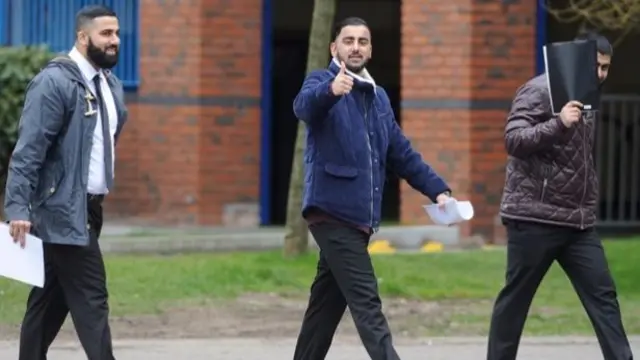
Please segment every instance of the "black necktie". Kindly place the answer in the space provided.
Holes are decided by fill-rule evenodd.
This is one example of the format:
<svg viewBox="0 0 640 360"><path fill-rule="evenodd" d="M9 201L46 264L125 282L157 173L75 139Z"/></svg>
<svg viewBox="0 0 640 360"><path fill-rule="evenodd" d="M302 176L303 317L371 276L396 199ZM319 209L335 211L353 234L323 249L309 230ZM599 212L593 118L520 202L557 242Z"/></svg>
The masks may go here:
<svg viewBox="0 0 640 360"><path fill-rule="evenodd" d="M101 90L101 83L100 74L97 74L94 79L95 90L101 118L104 152L104 166L107 189L111 190L113 185L113 161L111 141L111 136L109 122L109 117Z"/></svg>

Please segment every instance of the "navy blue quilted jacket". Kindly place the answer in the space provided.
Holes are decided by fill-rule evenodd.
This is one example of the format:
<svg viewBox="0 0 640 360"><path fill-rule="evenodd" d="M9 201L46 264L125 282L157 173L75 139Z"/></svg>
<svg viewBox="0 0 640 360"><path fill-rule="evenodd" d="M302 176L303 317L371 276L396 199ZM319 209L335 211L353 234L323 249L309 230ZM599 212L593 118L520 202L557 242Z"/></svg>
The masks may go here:
<svg viewBox="0 0 640 360"><path fill-rule="evenodd" d="M433 201L440 194L450 190L448 186L412 147L395 120L388 96L381 86L377 86L365 69L362 77L348 72L354 79L354 87L348 95L334 96L329 88L340 68L335 58L327 69L314 71L307 76L293 104L295 115L307 125L307 145L305 151L305 184L303 202L303 215L313 206L336 218L358 226L368 227L376 231L380 224L382 192L385 181L385 168L389 168L413 187Z"/></svg>

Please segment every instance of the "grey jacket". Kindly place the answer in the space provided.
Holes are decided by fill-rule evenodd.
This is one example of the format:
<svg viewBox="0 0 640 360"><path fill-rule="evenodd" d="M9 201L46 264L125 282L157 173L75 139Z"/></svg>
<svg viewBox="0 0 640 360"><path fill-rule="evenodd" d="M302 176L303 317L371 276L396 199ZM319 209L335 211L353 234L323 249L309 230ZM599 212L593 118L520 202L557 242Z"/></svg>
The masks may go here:
<svg viewBox="0 0 640 360"><path fill-rule="evenodd" d="M76 63L65 55L51 60L42 71L34 77L28 86L23 110L19 124L19 137L9 164L5 196L5 214L8 220L28 220L32 222L32 230L45 242L70 245L87 245L89 241L87 205L87 188L90 156L94 131L97 121L97 113L88 110L98 108L95 98L91 101L85 97L91 93ZM113 94L118 114L118 123L115 135L115 144L127 118L127 111L121 82L111 73L107 73L107 80Z"/></svg>

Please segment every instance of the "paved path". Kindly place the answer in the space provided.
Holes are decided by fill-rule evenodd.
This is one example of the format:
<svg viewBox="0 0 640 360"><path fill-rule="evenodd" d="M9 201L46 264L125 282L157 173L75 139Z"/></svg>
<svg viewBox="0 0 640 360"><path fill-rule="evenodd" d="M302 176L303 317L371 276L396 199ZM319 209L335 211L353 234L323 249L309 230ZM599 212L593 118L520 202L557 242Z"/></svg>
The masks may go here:
<svg viewBox="0 0 640 360"><path fill-rule="evenodd" d="M210 340L136 340L116 342L116 356L118 360L174 360L179 358L193 360L284 360L292 358L294 340L214 339ZM403 360L482 360L485 352L485 340L480 338L449 338L409 342L397 340L398 350ZM601 360L602 356L595 341L589 338L537 338L524 340L517 360L565 360L569 359L592 360ZM336 341L326 360L364 360L369 359L361 346L355 341ZM77 345L72 343L54 345L50 353L49 360L82 360L87 359ZM17 359L15 343L3 342L0 345L0 359ZM640 338L633 338L632 342L636 354L640 353Z"/></svg>

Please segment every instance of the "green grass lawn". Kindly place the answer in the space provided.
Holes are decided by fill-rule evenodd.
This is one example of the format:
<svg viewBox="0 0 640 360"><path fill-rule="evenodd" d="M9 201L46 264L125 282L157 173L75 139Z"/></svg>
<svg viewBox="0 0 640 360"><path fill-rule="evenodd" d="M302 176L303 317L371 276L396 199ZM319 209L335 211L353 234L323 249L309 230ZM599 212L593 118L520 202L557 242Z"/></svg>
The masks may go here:
<svg viewBox="0 0 640 360"><path fill-rule="evenodd" d="M108 277L112 308L115 315L130 315L156 312L169 305L189 300L208 298L232 298L246 292L262 292L306 295L315 271L315 262L317 257L314 253L294 260L284 260L278 252L255 253L194 254L170 256L107 256ZM504 250L431 254L383 255L375 256L374 260L383 296L442 301L492 301L503 283L505 257ZM589 323L570 284L560 269L555 265L537 294L527 328L528 334L592 333ZM630 333L640 334L640 241L612 241L606 243L606 250L616 282L627 328ZM28 288L12 281L0 280L0 323L18 323L23 313ZM454 316L457 322L470 324L487 323L489 313L461 313Z"/></svg>

